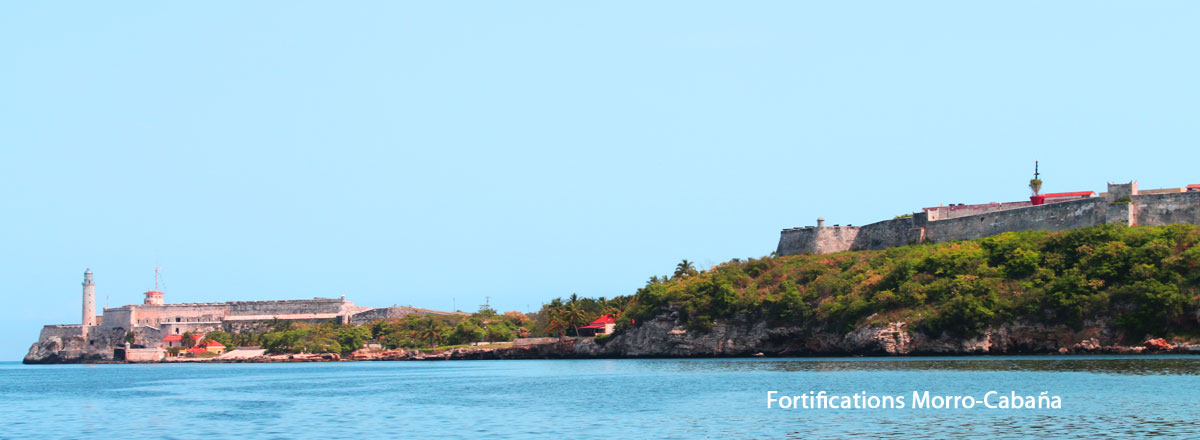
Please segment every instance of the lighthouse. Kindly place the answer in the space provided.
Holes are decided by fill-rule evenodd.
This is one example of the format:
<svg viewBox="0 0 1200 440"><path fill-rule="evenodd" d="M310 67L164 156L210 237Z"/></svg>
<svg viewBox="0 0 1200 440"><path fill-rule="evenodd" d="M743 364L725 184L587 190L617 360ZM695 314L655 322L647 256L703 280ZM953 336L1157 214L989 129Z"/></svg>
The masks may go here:
<svg viewBox="0 0 1200 440"><path fill-rule="evenodd" d="M89 267L84 274L84 279L82 284L83 288L82 315L82 325L86 334L87 327L96 325L95 318L95 289L93 279L93 274Z"/></svg>

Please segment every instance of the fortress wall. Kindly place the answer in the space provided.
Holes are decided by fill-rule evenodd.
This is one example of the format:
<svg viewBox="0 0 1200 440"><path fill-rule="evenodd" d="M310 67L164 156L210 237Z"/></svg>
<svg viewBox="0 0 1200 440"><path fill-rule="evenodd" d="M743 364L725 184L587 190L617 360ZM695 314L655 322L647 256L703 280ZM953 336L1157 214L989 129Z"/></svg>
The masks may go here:
<svg viewBox="0 0 1200 440"><path fill-rule="evenodd" d="M827 227L817 228L814 253L823 254L845 251L851 249L859 232L860 227L848 226L835 226Z"/></svg>
<svg viewBox="0 0 1200 440"><path fill-rule="evenodd" d="M980 204L972 205L956 205L942 206L923 209L927 213L929 221L935 221L995 212L1005 210L1031 206L1031 201L1022 201L1018 202L1012 202Z"/></svg>
<svg viewBox="0 0 1200 440"><path fill-rule="evenodd" d="M857 250L864 249L883 249L921 242L921 230L915 226L918 222L918 215L923 220L924 212L910 217L878 222L860 227L851 249Z"/></svg>
<svg viewBox="0 0 1200 440"><path fill-rule="evenodd" d="M1132 204L1135 211L1134 216L1137 225L1156 226L1181 223L1200 224L1200 192L1184 192L1180 193L1173 193L1132 196Z"/></svg>
<svg viewBox="0 0 1200 440"><path fill-rule="evenodd" d="M242 301L228 302L230 316L243 315L273 315L341 313L344 304L353 305L340 299L324 298L313 298L315 299L295 300L261 301Z"/></svg>
<svg viewBox="0 0 1200 440"><path fill-rule="evenodd" d="M1059 231L1103 224L1107 219L1107 203L1101 198L1097 197L1008 210L974 216L927 222L926 227L926 239L937 242L975 239L1007 232L1033 230Z"/></svg>
<svg viewBox="0 0 1200 440"><path fill-rule="evenodd" d="M359 325L383 319L397 319L412 314L421 314L422 312L416 308L406 307L386 307L382 308L377 308L365 311L352 315L351 320L351 324Z"/></svg>
<svg viewBox="0 0 1200 440"><path fill-rule="evenodd" d="M65 339L69 337L82 337L82 331L83 329L81 325L45 325L42 329L39 336L39 341L44 341L51 337L57 337L61 339Z"/></svg>
<svg viewBox="0 0 1200 440"><path fill-rule="evenodd" d="M776 255L782 256L812 252L817 248L815 244L817 231L816 228L802 228L786 229L781 232L780 240L777 246Z"/></svg>
<svg viewBox="0 0 1200 440"><path fill-rule="evenodd" d="M139 349L131 348L125 350L125 359L129 362L158 362L164 360L167 354L165 350L158 348L145 348Z"/></svg>
<svg viewBox="0 0 1200 440"><path fill-rule="evenodd" d="M228 313L228 306L220 303L201 303L198 304L135 305L131 307L134 311L132 316L134 325L157 326L163 323L211 322L223 319Z"/></svg>
<svg viewBox="0 0 1200 440"><path fill-rule="evenodd" d="M111 309L108 308L104 309L104 317L100 326L101 328L110 329L119 328L128 329L132 327L133 318L132 306L119 307L121 308Z"/></svg>
<svg viewBox="0 0 1200 440"><path fill-rule="evenodd" d="M181 334L189 332L196 333L207 333L211 331L222 330L223 326L221 322L187 322L173 323L162 324L158 327L159 331L158 341L161 341L161 338L171 334Z"/></svg>

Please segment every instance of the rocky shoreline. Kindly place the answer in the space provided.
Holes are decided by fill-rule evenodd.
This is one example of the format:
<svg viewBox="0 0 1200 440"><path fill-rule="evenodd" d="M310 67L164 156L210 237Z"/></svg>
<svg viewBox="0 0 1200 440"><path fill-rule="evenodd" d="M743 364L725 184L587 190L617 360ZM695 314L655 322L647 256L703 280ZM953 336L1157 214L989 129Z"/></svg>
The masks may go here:
<svg viewBox="0 0 1200 440"><path fill-rule="evenodd" d="M1098 320L1088 322L1078 330L1060 326L1021 322L1008 323L970 338L942 335L936 338L911 330L904 321L863 327L848 333L817 331L801 327L772 327L761 321L716 321L708 331L690 330L683 326L678 310L670 310L649 321L603 338L541 338L488 346L455 348L442 350L395 350L361 349L344 356L334 353L302 354L268 354L200 359L141 359L140 362L202 362L235 363L372 361L632 358L784 357L843 356L994 355L1054 354L1059 355L1106 354L1200 354L1200 344L1173 343L1161 338L1151 338L1136 346L1118 343L1129 339L1109 322ZM53 339L34 343L24 361L28 364L95 363L121 363L113 358L75 349L71 342Z"/></svg>

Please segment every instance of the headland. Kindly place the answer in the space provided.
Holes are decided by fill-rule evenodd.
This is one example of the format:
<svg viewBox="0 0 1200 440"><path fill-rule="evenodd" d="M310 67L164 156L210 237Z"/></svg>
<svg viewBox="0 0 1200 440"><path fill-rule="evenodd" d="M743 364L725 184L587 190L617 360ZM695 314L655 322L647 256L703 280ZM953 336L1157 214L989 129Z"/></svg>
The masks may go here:
<svg viewBox="0 0 1200 440"><path fill-rule="evenodd" d="M1200 353L1200 222L1200 185L1142 192L1132 183L1109 184L1107 193L1078 192L1038 195L1025 202L943 206L861 227L835 225L783 230L775 256L733 260L701 271L685 259L671 275L655 276L633 294L610 298L556 298L534 313L497 313L485 304L478 313L446 312L410 307L362 307L342 298L169 304L158 288L145 292L143 303L95 311L95 284L91 270L84 272L82 324L46 325L23 361L28 363L147 362L293 362L302 361L767 356Z"/></svg>

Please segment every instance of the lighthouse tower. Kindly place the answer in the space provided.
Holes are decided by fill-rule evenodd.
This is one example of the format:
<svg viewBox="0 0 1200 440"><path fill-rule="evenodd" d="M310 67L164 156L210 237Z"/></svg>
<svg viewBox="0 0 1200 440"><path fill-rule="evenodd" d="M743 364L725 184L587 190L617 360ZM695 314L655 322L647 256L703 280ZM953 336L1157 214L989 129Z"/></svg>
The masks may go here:
<svg viewBox="0 0 1200 440"><path fill-rule="evenodd" d="M83 290L82 313L82 334L85 341L87 340L88 327L96 325L95 314L95 289L93 279L93 274L89 267L84 273Z"/></svg>

